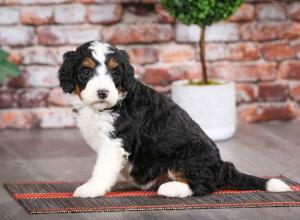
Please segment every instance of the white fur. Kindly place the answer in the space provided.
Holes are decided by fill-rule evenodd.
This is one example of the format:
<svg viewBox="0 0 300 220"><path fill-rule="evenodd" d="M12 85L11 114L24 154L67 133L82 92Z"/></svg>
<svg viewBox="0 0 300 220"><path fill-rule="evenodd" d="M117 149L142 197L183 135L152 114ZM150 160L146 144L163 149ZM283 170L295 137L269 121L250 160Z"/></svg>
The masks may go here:
<svg viewBox="0 0 300 220"><path fill-rule="evenodd" d="M152 180L154 181L151 181L144 185L139 185L139 187L143 190L147 190L154 186L156 182L156 180Z"/></svg>
<svg viewBox="0 0 300 220"><path fill-rule="evenodd" d="M81 95L82 100L86 105L90 105L94 108L100 110L114 106L117 102L119 98L119 92L115 86L113 80L110 75L105 73L101 73L98 69L103 67L99 66L101 67L96 68L97 75L90 79L87 84L84 90L82 90ZM98 99L97 91L103 89L108 90L108 97L103 100Z"/></svg>
<svg viewBox="0 0 300 220"><path fill-rule="evenodd" d="M192 195L193 193L188 184L180 182L174 181L170 182L168 182L161 185L160 186L158 190L158 195L160 195L168 197L187 197Z"/></svg>
<svg viewBox="0 0 300 220"><path fill-rule="evenodd" d="M104 194L111 189L111 188L116 182L119 174L127 160L128 154L122 147L122 143L121 139L115 138L111 138L109 134L113 131L114 128L112 124L114 120L118 116L108 111L99 112L89 107L82 107L78 114L77 123L83 136L87 142L97 153L97 161L92 173L92 177L88 181L88 182L77 188L74 193L74 196L79 197L96 197Z"/></svg>
<svg viewBox="0 0 300 220"><path fill-rule="evenodd" d="M271 179L267 181L266 186L266 190L270 192L279 192L292 191L288 185L282 181L278 179Z"/></svg>

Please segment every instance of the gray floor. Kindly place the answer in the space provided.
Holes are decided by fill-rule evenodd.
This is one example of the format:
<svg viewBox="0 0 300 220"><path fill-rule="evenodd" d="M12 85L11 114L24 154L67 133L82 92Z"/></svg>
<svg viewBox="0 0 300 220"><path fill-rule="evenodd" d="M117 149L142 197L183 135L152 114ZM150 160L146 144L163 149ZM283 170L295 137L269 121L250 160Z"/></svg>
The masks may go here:
<svg viewBox="0 0 300 220"><path fill-rule="evenodd" d="M0 220L11 219L103 219L107 220L112 219L244 219L300 219L300 208L262 208L240 209L222 209L171 211L120 212L118 213L95 213L61 214L31 215L27 214L23 208L8 194L2 186L3 182L22 180L39 180L43 181L68 180L80 180L88 178L95 160L95 156L82 139L78 131L74 130L16 131L6 130L0 132ZM265 175L276 175L281 174L300 182L300 122L281 123L277 122L273 122L268 124L250 125L242 124L238 126L236 135L230 140L218 143L223 159L233 161L241 171L262 176Z"/></svg>

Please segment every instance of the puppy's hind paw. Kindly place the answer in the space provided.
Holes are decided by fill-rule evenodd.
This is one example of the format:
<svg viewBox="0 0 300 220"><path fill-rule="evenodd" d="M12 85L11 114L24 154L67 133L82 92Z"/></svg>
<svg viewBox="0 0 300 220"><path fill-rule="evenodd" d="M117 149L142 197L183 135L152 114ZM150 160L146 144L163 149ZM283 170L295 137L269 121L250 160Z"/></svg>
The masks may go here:
<svg viewBox="0 0 300 220"><path fill-rule="evenodd" d="M160 186L158 190L158 195L160 195L168 197L187 197L192 195L193 193L188 184L180 182L172 181L174 182L168 182L161 185Z"/></svg>
<svg viewBox="0 0 300 220"><path fill-rule="evenodd" d="M88 182L76 188L75 192L73 194L74 197L89 198L93 198L104 195L106 191L107 190L102 189L100 185L94 183Z"/></svg>

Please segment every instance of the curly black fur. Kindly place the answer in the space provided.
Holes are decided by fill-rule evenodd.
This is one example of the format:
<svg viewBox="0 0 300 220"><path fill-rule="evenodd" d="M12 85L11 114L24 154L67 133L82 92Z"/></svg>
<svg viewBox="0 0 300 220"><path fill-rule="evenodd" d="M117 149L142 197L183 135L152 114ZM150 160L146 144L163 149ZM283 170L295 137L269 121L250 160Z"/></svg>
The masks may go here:
<svg viewBox="0 0 300 220"><path fill-rule="evenodd" d="M138 184L144 185L171 170L182 172L195 195L202 195L223 188L248 189L259 189L264 190L266 185L266 179L259 178L241 173L235 169L232 163L222 161L220 157L219 151L216 145L191 118L186 112L169 98L159 93L139 82L133 77L133 73L124 72L131 78L129 86L127 81L127 95L118 109L114 110L121 116L116 119L114 126L116 130L113 136L122 138L125 150L130 153L129 160L133 166L130 174ZM133 69L127 60L123 60L125 66L127 66L127 70L133 71Z"/></svg>

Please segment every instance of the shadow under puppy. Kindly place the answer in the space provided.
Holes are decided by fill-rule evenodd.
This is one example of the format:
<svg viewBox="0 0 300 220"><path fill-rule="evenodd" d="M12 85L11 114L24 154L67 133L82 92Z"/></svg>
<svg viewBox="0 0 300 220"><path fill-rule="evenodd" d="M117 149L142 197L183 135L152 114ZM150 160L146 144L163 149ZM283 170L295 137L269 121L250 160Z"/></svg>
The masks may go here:
<svg viewBox="0 0 300 220"><path fill-rule="evenodd" d="M187 113L170 99L139 82L134 76L134 70L129 62L129 58L126 52L108 44L96 41L91 41L80 46L74 51L64 53L64 61L59 71L59 79L60 85L65 93L70 93L76 100L75 107L77 111L77 124L86 141L97 154L96 164L89 180L75 190L74 196L81 197L95 197L103 195L116 183L121 171L125 169L136 183L143 189L148 189L163 175L167 175L171 181L161 184L158 189L158 194L170 197L183 197L210 193L222 188L245 189L256 189L277 192L292 190L283 182L276 179L264 179L239 172L232 163L222 161L217 146L190 117Z"/></svg>

